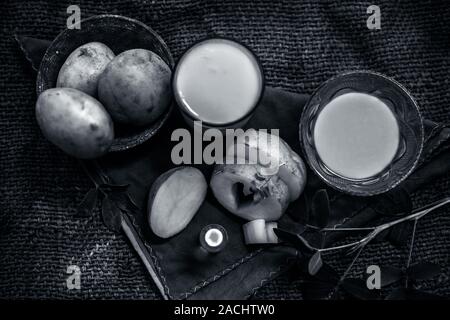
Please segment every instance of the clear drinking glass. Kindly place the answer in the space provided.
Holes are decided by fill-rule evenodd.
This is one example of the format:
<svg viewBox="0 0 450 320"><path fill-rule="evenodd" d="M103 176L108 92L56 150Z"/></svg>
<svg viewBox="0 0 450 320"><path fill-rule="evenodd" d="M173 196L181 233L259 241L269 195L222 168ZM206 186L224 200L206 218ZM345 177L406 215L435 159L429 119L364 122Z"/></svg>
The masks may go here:
<svg viewBox="0 0 450 320"><path fill-rule="evenodd" d="M246 46L233 40L225 38L211 38L197 42L188 48L179 60L175 68L172 81L172 86L175 100L184 118L191 127L194 121L202 121L202 126L206 128L216 128L221 129L242 127L251 117L263 96L264 86L264 76L262 67L256 55Z"/></svg>
<svg viewBox="0 0 450 320"><path fill-rule="evenodd" d="M404 87L394 80L383 75L372 72L358 71L340 75L327 81L316 90L307 103L302 113L300 124L300 141L308 163L314 172L326 183L334 188L347 193L360 196L368 196L383 193L393 188L409 176L418 163L424 140L424 134L423 121L417 104ZM396 118L399 130L399 143L395 156L389 165L375 175L362 179L353 179L345 177L334 172L322 161L315 147L314 134L315 125L319 114L330 101L339 96L351 92L365 93L380 99L392 112Z"/></svg>

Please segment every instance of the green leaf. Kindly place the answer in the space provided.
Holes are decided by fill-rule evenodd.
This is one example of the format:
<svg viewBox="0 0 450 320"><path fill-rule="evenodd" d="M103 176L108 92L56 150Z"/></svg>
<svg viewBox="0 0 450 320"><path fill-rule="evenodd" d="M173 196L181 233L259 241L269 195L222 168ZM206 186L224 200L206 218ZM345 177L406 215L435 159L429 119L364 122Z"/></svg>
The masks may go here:
<svg viewBox="0 0 450 320"><path fill-rule="evenodd" d="M414 280L425 280L430 279L440 274L441 270L440 266L436 264L430 262L422 261L424 262L420 262L413 265L408 268L407 273L408 277Z"/></svg>
<svg viewBox="0 0 450 320"><path fill-rule="evenodd" d="M119 232L121 230L122 214L120 210L111 200L111 199L106 196L103 200L102 203L102 217L105 224L109 229L115 232Z"/></svg>
<svg viewBox="0 0 450 320"><path fill-rule="evenodd" d="M92 213L95 206L97 202L98 194L98 190L95 188L91 188L85 195L82 201L78 207L77 210L77 216L84 217L88 217L92 216Z"/></svg>
<svg viewBox="0 0 450 320"><path fill-rule="evenodd" d="M310 275L314 275L318 273L318 272L321 268L323 264L321 256L321 254L318 250L314 255L313 254L309 260L308 267L308 272Z"/></svg>

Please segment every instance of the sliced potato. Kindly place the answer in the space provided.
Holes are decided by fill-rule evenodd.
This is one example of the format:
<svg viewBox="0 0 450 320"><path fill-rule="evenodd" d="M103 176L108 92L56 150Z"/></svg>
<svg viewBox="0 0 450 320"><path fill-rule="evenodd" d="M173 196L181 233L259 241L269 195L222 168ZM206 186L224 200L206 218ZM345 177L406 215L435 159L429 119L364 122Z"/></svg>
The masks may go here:
<svg viewBox="0 0 450 320"><path fill-rule="evenodd" d="M270 243L278 243L279 241L278 237L275 233L273 229L278 227L278 223L276 222L267 222L265 227L266 227L267 238L267 242Z"/></svg>
<svg viewBox="0 0 450 320"><path fill-rule="evenodd" d="M148 219L150 227L154 234L161 238L168 238L173 236L183 230L190 222L200 207L206 197L207 187L206 181L202 173L198 169L191 167L178 167L168 171L160 176L154 183L150 191L148 205Z"/></svg>
<svg viewBox="0 0 450 320"><path fill-rule="evenodd" d="M246 244L263 244L267 243L267 234L265 226L266 223L264 219L258 219L250 221L242 226L243 227L244 239Z"/></svg>
<svg viewBox="0 0 450 320"><path fill-rule="evenodd" d="M267 222L263 219L257 219L244 224L243 227L244 239L246 244L274 244L279 242L277 237L273 229L277 227L277 222Z"/></svg>

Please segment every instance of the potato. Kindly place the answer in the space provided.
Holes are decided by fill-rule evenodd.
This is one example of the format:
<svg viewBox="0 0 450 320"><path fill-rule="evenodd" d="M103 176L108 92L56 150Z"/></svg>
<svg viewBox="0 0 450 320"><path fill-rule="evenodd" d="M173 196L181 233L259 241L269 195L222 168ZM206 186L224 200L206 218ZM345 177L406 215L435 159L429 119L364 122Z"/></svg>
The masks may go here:
<svg viewBox="0 0 450 320"><path fill-rule="evenodd" d="M243 227L244 239L246 244L262 244L277 243L279 242L278 238L273 229L278 227L278 222L267 222L262 219L257 219L251 221L247 223L242 226Z"/></svg>
<svg viewBox="0 0 450 320"><path fill-rule="evenodd" d="M46 90L39 95L36 105L36 119L44 135L47 139L67 153L75 157L85 159L95 158L107 152L114 139L114 133L112 120L102 105L97 100L86 94L78 90L69 88L55 88Z"/></svg>
<svg viewBox="0 0 450 320"><path fill-rule="evenodd" d="M201 171L193 167L182 166L172 169L162 174L153 184L149 193L148 208L148 220L150 227L154 234L161 238L169 238L182 231L189 223L195 215L205 199L207 191L207 183Z"/></svg>
<svg viewBox="0 0 450 320"><path fill-rule="evenodd" d="M61 68L57 80L56 87L64 87L77 89L95 97L97 94L98 79L101 74L109 63L115 56L111 49L102 43L98 42L91 42L79 47L70 54Z"/></svg>
<svg viewBox="0 0 450 320"><path fill-rule="evenodd" d="M171 75L171 71L168 65L156 54L150 51L142 49L133 49L124 52L115 57L107 67L102 75L100 76L98 89L99 98L114 120L121 123L136 125L144 125L154 122L169 106L171 98L171 87L170 83Z"/></svg>

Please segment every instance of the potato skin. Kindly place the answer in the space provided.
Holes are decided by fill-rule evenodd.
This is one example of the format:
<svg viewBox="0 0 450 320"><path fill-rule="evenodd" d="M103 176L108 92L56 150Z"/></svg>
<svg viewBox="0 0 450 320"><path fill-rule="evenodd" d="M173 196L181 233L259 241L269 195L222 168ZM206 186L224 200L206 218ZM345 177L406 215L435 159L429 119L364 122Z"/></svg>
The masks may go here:
<svg viewBox="0 0 450 320"><path fill-rule="evenodd" d="M66 60L59 72L56 87L64 87L77 89L96 98L99 77L109 63L115 56L112 50L104 44L99 42L90 42L79 47L72 52Z"/></svg>
<svg viewBox="0 0 450 320"><path fill-rule="evenodd" d="M98 88L99 99L103 104L115 121L131 125L145 125L154 122L169 106L171 98L171 87L170 83L171 75L171 71L168 65L156 54L148 50L142 49L133 49L123 52L115 57L107 67L100 77Z"/></svg>
<svg viewBox="0 0 450 320"><path fill-rule="evenodd" d="M39 125L44 136L50 141L68 154L81 159L89 159L98 157L107 152L114 139L114 132L112 120L102 105L97 100L86 94L78 90L69 88L53 88L45 91L40 94L37 100L36 107L36 118Z"/></svg>
<svg viewBox="0 0 450 320"><path fill-rule="evenodd" d="M199 169L187 166L181 166L169 170L158 177L154 182L149 192L148 201L148 221L150 228L155 235L161 238L169 238L182 231L188 225L195 215L205 199L207 191L207 183L203 175ZM172 180L172 185L176 183L176 188L172 190L162 185L171 182L167 180ZM173 206L164 206L158 206L156 202L160 202L165 200ZM165 195L167 198L160 198Z"/></svg>

